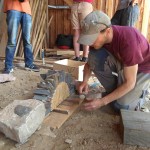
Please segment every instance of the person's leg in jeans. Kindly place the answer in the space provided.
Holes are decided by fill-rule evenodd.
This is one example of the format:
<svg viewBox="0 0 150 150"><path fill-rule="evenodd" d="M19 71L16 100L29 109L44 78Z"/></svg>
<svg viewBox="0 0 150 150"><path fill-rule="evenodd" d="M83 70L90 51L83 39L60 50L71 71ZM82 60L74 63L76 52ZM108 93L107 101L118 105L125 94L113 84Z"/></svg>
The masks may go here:
<svg viewBox="0 0 150 150"><path fill-rule="evenodd" d="M138 19L139 15L139 6L137 5L131 6L133 5L129 5L125 10L124 8L124 12L122 16L121 23L120 25L125 26L129 26L134 27Z"/></svg>
<svg viewBox="0 0 150 150"><path fill-rule="evenodd" d="M30 42L30 38L32 23L32 19L30 15L25 13L22 13L21 25L22 29L22 34L24 49L25 66L25 67L29 67L33 65L33 56L32 47Z"/></svg>
<svg viewBox="0 0 150 150"><path fill-rule="evenodd" d="M20 22L21 17L21 13L17 11L11 10L7 12L7 21L6 19L7 23L8 35L8 40L5 53L5 71L8 71L9 74L9 72L13 67L13 61L14 55L16 48L16 41L17 37L18 29Z"/></svg>

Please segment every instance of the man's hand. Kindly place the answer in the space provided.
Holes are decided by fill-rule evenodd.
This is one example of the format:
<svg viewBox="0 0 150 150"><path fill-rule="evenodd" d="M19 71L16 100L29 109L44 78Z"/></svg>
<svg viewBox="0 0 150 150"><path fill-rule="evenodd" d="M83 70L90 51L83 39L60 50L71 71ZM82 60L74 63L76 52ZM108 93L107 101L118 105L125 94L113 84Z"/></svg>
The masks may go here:
<svg viewBox="0 0 150 150"><path fill-rule="evenodd" d="M88 84L86 82L82 82L79 86L77 90L78 90L79 94L82 94L84 91L84 93L88 93Z"/></svg>
<svg viewBox="0 0 150 150"><path fill-rule="evenodd" d="M105 104L102 99L92 99L90 100L86 100L82 107L82 109L89 111L95 110L105 105Z"/></svg>

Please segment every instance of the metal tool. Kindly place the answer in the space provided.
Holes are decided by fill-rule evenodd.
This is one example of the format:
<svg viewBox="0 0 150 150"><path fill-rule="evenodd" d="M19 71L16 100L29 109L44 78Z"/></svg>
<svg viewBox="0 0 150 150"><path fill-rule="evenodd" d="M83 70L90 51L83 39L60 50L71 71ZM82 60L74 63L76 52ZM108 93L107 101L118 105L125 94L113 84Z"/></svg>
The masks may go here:
<svg viewBox="0 0 150 150"><path fill-rule="evenodd" d="M48 8L57 9L70 9L70 7L68 6L60 6L48 5Z"/></svg>
<svg viewBox="0 0 150 150"><path fill-rule="evenodd" d="M42 49L41 52L42 61L43 65L45 65L45 61L44 54L45 56L44 52L44 49Z"/></svg>

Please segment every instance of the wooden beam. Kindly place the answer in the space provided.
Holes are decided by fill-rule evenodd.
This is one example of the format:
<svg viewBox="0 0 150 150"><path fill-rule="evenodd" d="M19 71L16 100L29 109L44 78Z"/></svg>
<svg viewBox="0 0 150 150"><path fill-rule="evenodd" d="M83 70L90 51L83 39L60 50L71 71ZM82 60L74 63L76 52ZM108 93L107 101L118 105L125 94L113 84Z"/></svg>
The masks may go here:
<svg viewBox="0 0 150 150"><path fill-rule="evenodd" d="M149 19L148 20L150 13L149 14L150 10L150 0L145 0L144 7L143 17L142 24L142 30L141 31L144 36L147 37L148 33Z"/></svg>
<svg viewBox="0 0 150 150"><path fill-rule="evenodd" d="M73 2L73 0L64 0L64 2L70 6L72 6Z"/></svg>
<svg viewBox="0 0 150 150"><path fill-rule="evenodd" d="M62 102L63 103L58 106L62 108L61 109L69 111L69 114L60 113L56 112L51 112L49 116L45 119L43 124L52 128L53 129L59 129L68 118L79 108L81 104L82 104L82 100L80 100L81 102L79 103L68 102L68 101L66 102L67 101ZM65 105L62 104L65 102L65 104Z"/></svg>
<svg viewBox="0 0 150 150"><path fill-rule="evenodd" d="M46 59L45 62L47 64L52 64L57 60L54 60ZM24 58L22 57L15 57L14 60L14 61L18 60L16 61L24 61ZM42 60L35 59L34 62L42 63ZM0 60L5 60L5 57L0 57Z"/></svg>

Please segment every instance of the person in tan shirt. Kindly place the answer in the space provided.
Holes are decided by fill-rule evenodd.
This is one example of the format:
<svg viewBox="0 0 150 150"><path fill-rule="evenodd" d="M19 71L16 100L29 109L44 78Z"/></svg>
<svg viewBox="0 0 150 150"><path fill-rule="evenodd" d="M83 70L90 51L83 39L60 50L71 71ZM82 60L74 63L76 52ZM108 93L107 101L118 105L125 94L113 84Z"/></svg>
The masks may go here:
<svg viewBox="0 0 150 150"><path fill-rule="evenodd" d="M5 53L6 54L5 61L5 67L3 73L8 74L12 72L13 72L13 61L14 55L16 48L17 41L17 37L19 25L21 25L22 30L22 34L24 50L25 65L25 69L35 71L39 71L39 68L35 65L33 63L33 57L32 46L30 42L30 36L32 24L31 9L29 2L29 0L4 0L4 11L7 15L7 19L6 20L7 24L8 36L8 40Z"/></svg>
<svg viewBox="0 0 150 150"><path fill-rule="evenodd" d="M83 45L83 56L81 60L80 55L80 44L77 42L80 35L81 29L82 21L89 13L93 11L93 7L92 4L93 0L73 0L73 4L71 8L71 20L73 32L73 42L75 54L75 58L72 60L78 61L87 62L88 58L89 48L89 46L85 45Z"/></svg>

